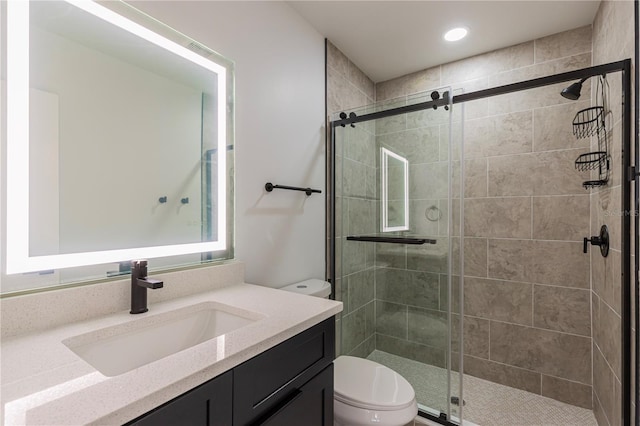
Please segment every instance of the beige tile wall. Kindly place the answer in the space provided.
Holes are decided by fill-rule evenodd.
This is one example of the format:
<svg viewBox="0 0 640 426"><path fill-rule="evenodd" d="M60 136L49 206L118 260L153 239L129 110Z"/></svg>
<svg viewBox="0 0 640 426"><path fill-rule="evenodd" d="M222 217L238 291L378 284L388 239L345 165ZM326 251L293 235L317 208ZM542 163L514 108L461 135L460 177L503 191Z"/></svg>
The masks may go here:
<svg viewBox="0 0 640 426"><path fill-rule="evenodd" d="M336 133L336 216L336 299L344 302L344 308L341 317L336 323L337 353L361 356L367 356L375 347L374 311L375 307L373 270L374 264L374 247L370 244L346 241L344 237L350 234L365 234L374 232L376 224L375 202L376 192L376 177L373 129L365 125L354 128L337 128ZM327 41L327 109L332 120L336 113L353 110L373 103L375 99L375 87L373 82L336 47Z"/></svg>
<svg viewBox="0 0 640 426"><path fill-rule="evenodd" d="M589 258L581 253L581 237L595 234L601 223L607 223L614 239L620 241L620 221L614 216L619 207L621 173L615 168L610 187L589 194L579 184L589 176L573 171L574 157L590 148L589 142L572 137L570 122L577 110L590 106L591 88L585 84L581 101L569 102L558 96L562 85L465 103L465 332L464 359L466 373L594 410L600 425L619 425L620 388L619 363L620 293L620 246L614 244L607 260L592 250ZM344 255L346 280L337 283L339 297L345 302L345 321L344 352L365 356L375 347L435 365L445 366L447 289L444 263L439 253L413 247L365 246L347 244ZM593 25L562 33L426 70L375 85L329 42L328 61L328 108L331 113L371 104L374 100L385 101L445 85L472 91L630 57L633 49L632 2L603 1ZM354 220L368 213L375 219L376 183L373 171L376 145L395 143L406 152L412 163L432 164L415 170L411 180L438 178L437 162L448 160L446 142L435 114L418 113L378 121L376 128L367 127L341 135L343 141L350 138L345 154L345 194L337 194L339 231L375 232L375 222ZM432 204L443 208L443 194L416 184L412 190L411 217L420 217ZM426 235L446 235L447 223L444 219L437 223L412 221L412 231ZM619 145L620 125L612 127L612 140ZM619 93L619 82L610 80L613 92ZM614 117L620 117L620 105L613 103ZM613 152L614 165L620 162L621 152ZM405 101L389 101L390 108ZM460 243L457 238L451 239L455 249ZM454 351L459 349L454 335ZM399 282L405 289L397 292Z"/></svg>
<svg viewBox="0 0 640 426"><path fill-rule="evenodd" d="M589 89L585 87L582 101L570 102L558 95L564 85L553 86L471 102L465 105L464 139L465 173L465 328L465 372L480 377L591 409L592 359L590 275L589 256L582 253L582 237L589 235L590 196L580 184L590 177L573 169L576 156L590 149L590 142L573 138L571 122L577 110L590 106ZM406 248L387 253L377 251L377 265L388 264L376 274L376 318L377 348L416 359L428 352L431 363L444 366L447 340L446 261L433 246L425 249ZM591 27L587 26L376 84L377 100L386 100L446 85L471 91L591 66ZM413 230L418 233L434 234L434 224L424 220L424 209L446 199L446 174L438 170L446 156L435 157L435 141L427 139L429 163L415 153L411 178ZM434 125L443 118L429 111L401 116L376 133L379 144L416 140L413 127ZM447 138L440 137L439 144L446 146Z"/></svg>
<svg viewBox="0 0 640 426"><path fill-rule="evenodd" d="M607 225L612 235L611 251L608 257L604 258L596 251L591 251L593 352L593 390L592 394L594 414L600 426L621 424L621 293L621 188L620 184L621 154L621 80L620 73L607 77L611 87L610 98L612 114L608 122L613 150L614 173L611 186L591 193L591 234L596 235L603 224ZM633 1L602 1L593 24L593 64L598 65L633 57ZM595 103L594 92L591 98Z"/></svg>

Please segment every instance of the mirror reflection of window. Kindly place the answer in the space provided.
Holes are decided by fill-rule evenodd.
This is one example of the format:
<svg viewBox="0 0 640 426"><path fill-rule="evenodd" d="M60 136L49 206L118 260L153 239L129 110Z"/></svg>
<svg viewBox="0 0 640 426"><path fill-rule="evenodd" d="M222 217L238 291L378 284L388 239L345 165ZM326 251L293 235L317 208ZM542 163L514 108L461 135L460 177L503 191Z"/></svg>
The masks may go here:
<svg viewBox="0 0 640 426"><path fill-rule="evenodd" d="M409 229L408 183L408 160L402 156L386 148L381 148L381 220L382 218L381 228L382 232L405 231Z"/></svg>

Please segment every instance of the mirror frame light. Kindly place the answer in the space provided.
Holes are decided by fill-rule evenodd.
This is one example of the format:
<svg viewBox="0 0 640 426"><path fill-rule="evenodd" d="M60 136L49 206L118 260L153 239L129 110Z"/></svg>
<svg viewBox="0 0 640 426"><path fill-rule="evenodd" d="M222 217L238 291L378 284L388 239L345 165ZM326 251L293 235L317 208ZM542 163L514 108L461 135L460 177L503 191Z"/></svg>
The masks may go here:
<svg viewBox="0 0 640 426"><path fill-rule="evenodd" d="M405 231L409 230L409 217L408 184L409 164L407 159L381 146L381 218L382 232ZM404 226L400 226L390 227L388 223L388 158L391 157L398 160L404 164Z"/></svg>
<svg viewBox="0 0 640 426"><path fill-rule="evenodd" d="M29 1L9 0L7 6L7 103L7 151L6 180L7 184L6 223L6 274L13 274L141 259L198 253L223 250L227 249L226 234L226 155L220 155L218 161L218 217L217 224L219 231L217 241L64 254L29 257L29 250ZM217 149L219 153L226 153L226 127L227 119L226 68L211 61L184 47L92 1L84 0L63 0L68 3L120 28L205 68L217 74L218 97L217 102L218 113Z"/></svg>

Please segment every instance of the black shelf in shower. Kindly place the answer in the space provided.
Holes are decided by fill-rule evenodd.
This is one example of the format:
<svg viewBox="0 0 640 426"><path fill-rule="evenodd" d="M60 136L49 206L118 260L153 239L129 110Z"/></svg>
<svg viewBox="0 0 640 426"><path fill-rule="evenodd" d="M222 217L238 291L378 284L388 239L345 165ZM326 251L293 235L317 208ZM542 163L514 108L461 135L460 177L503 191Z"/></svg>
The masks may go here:
<svg viewBox="0 0 640 426"><path fill-rule="evenodd" d="M406 237L391 237L369 236L347 236L347 240L351 241L370 242L382 243L405 244L417 245L430 244L436 244L437 241L434 239L420 238Z"/></svg>

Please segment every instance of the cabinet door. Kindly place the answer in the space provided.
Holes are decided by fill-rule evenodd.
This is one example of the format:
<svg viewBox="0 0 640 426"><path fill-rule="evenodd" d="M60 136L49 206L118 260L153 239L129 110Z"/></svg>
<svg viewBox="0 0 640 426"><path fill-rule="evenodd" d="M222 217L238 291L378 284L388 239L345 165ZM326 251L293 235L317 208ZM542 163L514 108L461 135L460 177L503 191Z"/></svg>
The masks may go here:
<svg viewBox="0 0 640 426"><path fill-rule="evenodd" d="M189 426L230 426L232 422L232 372L227 372L147 413L128 424L138 426L168 426L172 425Z"/></svg>
<svg viewBox="0 0 640 426"><path fill-rule="evenodd" d="M275 410L263 421L256 423L271 426L289 426L294 425L317 426L333 426L333 363L324 370L290 395L279 408Z"/></svg>

